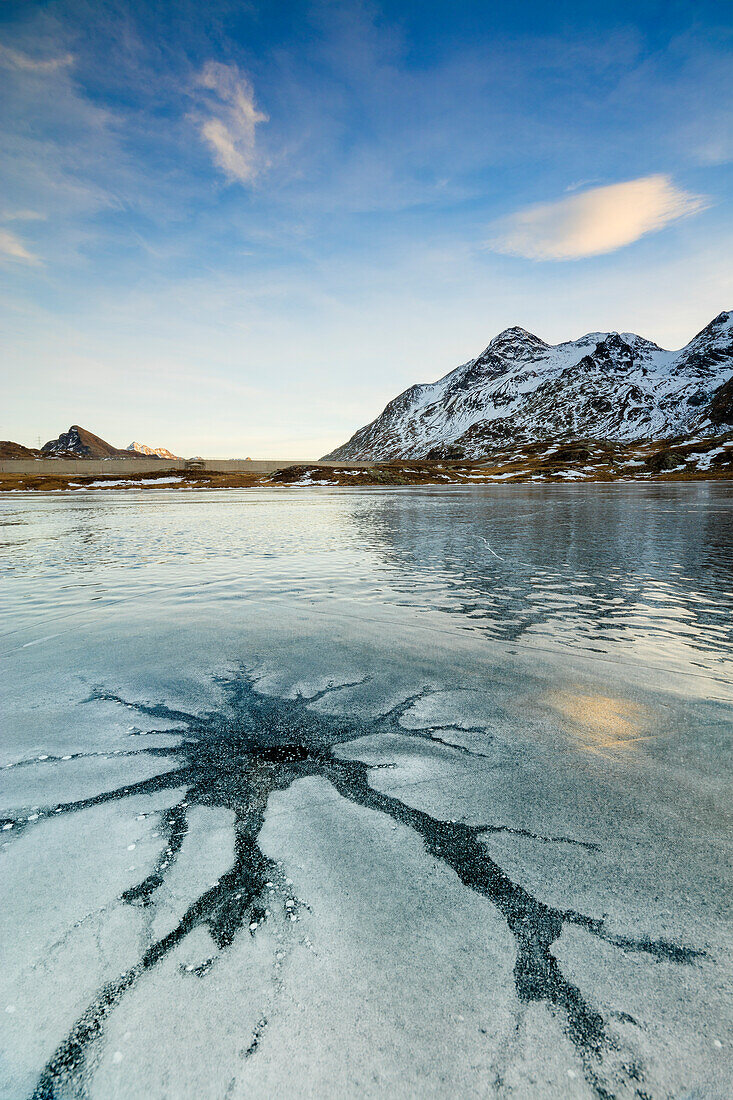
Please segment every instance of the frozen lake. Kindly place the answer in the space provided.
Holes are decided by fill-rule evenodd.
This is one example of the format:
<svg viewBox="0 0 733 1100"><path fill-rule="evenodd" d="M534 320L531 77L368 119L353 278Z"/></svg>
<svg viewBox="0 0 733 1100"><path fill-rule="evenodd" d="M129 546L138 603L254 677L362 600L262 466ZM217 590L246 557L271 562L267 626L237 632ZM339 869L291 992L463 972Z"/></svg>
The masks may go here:
<svg viewBox="0 0 733 1100"><path fill-rule="evenodd" d="M177 1100L295 1097L720 1098L731 1096L730 778L733 683L733 488L723 483L619 484L377 491L327 489L181 492L168 490L5 495L0 501L0 680L3 695L0 746L0 1098Z"/></svg>

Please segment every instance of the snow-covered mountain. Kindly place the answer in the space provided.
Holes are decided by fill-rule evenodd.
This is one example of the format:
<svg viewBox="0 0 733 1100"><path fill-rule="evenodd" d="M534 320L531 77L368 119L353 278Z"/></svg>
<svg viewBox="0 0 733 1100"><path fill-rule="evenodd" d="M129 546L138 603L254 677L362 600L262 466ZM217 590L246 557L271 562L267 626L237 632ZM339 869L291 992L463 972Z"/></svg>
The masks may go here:
<svg viewBox="0 0 733 1100"><path fill-rule="evenodd" d="M134 441L125 449L129 452L133 452L145 456L158 457L168 459L174 459L179 458L167 449L161 447L157 448L153 448L138 442Z"/></svg>
<svg viewBox="0 0 733 1100"><path fill-rule="evenodd" d="M332 452L325 459L478 458L498 446L544 440L601 439L624 441L668 438L693 432L712 436L733 426L733 312L723 312L678 352L667 351L648 340L631 333L591 333L575 340L552 346L520 327L509 328L494 338L480 356L460 366L435 383L414 386L397 396L374 421L357 431L349 441Z"/></svg>

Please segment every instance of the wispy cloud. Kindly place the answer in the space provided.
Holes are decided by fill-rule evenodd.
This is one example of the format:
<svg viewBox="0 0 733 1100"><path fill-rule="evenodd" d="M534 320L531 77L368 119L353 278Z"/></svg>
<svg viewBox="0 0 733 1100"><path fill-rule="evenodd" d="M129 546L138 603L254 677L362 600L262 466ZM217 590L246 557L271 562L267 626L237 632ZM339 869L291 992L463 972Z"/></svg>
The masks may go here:
<svg viewBox="0 0 733 1100"><path fill-rule="evenodd" d="M21 240L13 233L7 230L0 228L0 258L7 259L32 265L38 265L41 261L27 249Z"/></svg>
<svg viewBox="0 0 733 1100"><path fill-rule="evenodd" d="M45 220L46 215L31 209L18 209L16 210L3 210L0 216L0 220L5 221L30 221Z"/></svg>
<svg viewBox="0 0 733 1100"><path fill-rule="evenodd" d="M708 205L706 198L677 188L668 176L659 174L611 185L593 188L554 202L529 207L494 223L492 237L486 245L494 251L535 260L572 260L614 251L681 218L698 213Z"/></svg>
<svg viewBox="0 0 733 1100"><path fill-rule="evenodd" d="M588 189L593 185L601 184L602 180L595 178L586 178L571 182L565 189L566 194L567 193Z"/></svg>
<svg viewBox="0 0 733 1100"><path fill-rule="evenodd" d="M211 61L207 63L198 78L199 85L211 93L207 101L208 117L200 119L200 133L212 152L214 161L231 182L250 183L268 164L256 151L256 128L259 123L268 121L268 116L255 106L254 91L250 81L236 66Z"/></svg>
<svg viewBox="0 0 733 1100"><path fill-rule="evenodd" d="M69 53L56 57L45 59L34 58L22 52L0 44L0 63L8 68L27 72L44 73L51 73L74 64L74 56Z"/></svg>

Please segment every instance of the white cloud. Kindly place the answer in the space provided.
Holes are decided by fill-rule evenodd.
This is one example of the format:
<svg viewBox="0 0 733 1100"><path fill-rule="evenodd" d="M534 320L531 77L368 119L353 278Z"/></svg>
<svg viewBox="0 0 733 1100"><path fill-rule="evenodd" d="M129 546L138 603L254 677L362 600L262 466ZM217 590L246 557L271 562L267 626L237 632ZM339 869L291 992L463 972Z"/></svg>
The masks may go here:
<svg viewBox="0 0 733 1100"><path fill-rule="evenodd" d="M0 228L0 257L25 263L35 265L40 263L39 259L34 255L28 251L22 241L14 234L7 230Z"/></svg>
<svg viewBox="0 0 733 1100"><path fill-rule="evenodd" d="M207 62L198 79L198 83L213 94L208 99L209 118L200 119L200 133L212 152L214 161L231 182L250 183L267 164L256 152L256 128L259 123L268 121L268 116L257 109L254 100L254 91L249 80L236 66L215 62Z"/></svg>
<svg viewBox="0 0 733 1100"><path fill-rule="evenodd" d="M676 187L667 175L654 175L622 183L593 188L554 202L533 206L502 219L493 225L494 235L486 244L494 251L536 260L570 260L614 251L678 219L698 213L707 206L707 199Z"/></svg>
<svg viewBox="0 0 733 1100"><path fill-rule="evenodd" d="M26 72L49 73L73 65L74 57L69 53L54 58L44 59L35 59L21 52L0 44L0 63L9 68Z"/></svg>

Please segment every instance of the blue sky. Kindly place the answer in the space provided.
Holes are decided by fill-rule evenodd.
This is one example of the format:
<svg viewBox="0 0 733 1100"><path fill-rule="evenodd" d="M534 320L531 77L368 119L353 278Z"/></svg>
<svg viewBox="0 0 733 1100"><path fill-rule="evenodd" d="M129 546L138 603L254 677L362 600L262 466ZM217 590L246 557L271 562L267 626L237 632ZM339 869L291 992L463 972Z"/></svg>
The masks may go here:
<svg viewBox="0 0 733 1100"><path fill-rule="evenodd" d="M6 2L0 8L0 268L4 374L0 436L35 445L78 422L120 446L136 439L187 454L311 458L340 443L409 383L432 380L479 352L498 331L517 322L553 342L601 329L637 331L668 347L679 347L722 309L732 308L733 9L719 2L553 3L296 3L82 0Z"/></svg>

